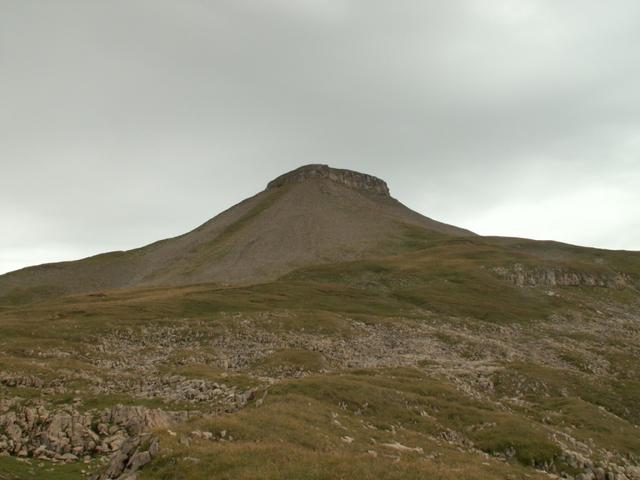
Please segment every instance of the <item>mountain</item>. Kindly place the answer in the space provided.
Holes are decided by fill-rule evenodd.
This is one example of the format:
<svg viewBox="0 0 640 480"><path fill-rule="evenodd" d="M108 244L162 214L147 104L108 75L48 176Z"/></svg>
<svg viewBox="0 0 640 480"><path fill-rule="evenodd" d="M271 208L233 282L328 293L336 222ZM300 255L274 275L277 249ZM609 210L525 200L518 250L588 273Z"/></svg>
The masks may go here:
<svg viewBox="0 0 640 480"><path fill-rule="evenodd" d="M640 480L640 252L602 250L546 241L482 236L420 216L390 197L385 182L364 174L312 164L271 181L266 189L185 235L127 252L115 252L75 262L32 267L0 277L0 480L118 479L205 480L343 479Z"/></svg>
<svg viewBox="0 0 640 480"><path fill-rule="evenodd" d="M126 252L113 252L74 262L55 263L28 268L0 276L0 296L36 296L48 293L74 293L146 285L179 285L208 282L224 284L245 284L271 280L300 266L356 259L380 254L402 241L407 229L413 228L436 235L460 236L474 235L469 231L432 220L412 211L390 196L386 183L372 176L347 170L334 169L324 165L308 165L288 173L270 182L264 191L240 203L186 234Z"/></svg>

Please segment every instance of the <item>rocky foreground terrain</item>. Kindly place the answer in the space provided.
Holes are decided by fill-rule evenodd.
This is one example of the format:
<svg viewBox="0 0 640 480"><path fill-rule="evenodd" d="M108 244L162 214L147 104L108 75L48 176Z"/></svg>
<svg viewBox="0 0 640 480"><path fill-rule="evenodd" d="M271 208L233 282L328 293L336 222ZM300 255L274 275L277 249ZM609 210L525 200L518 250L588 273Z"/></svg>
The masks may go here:
<svg viewBox="0 0 640 480"><path fill-rule="evenodd" d="M3 278L0 299L0 480L37 479L346 479L514 479L640 480L640 253L588 249L555 243L464 235L464 231L403 214L390 236L379 238L374 249L361 254L336 252L345 245L322 244L294 266L281 264L277 278L233 285L209 282L158 286L153 281L113 290L69 281L65 293L37 283L33 271ZM372 177L315 168L274 180L268 191L312 185L330 196L351 188L344 198L359 195L389 203L387 185ZM268 202L222 229L210 261L236 254L228 248L251 241L254 223L268 224L274 204ZM58 272L84 268L85 262L70 266L38 267Z"/></svg>
<svg viewBox="0 0 640 480"><path fill-rule="evenodd" d="M415 307L396 317L359 312L289 308L218 310L215 301L205 305L197 300L198 315L160 315L154 297L170 296L168 310L191 297L202 298L226 293L199 286L196 290L143 292L143 300L122 299L122 294L74 298L61 303L9 309L2 314L0 400L0 478L138 478L193 478L179 473L183 463L238 463L228 472L218 471L219 478L231 478L238 468L240 478L250 478L236 452L286 441L302 448L350 457L356 462L374 458L390 478L411 478L409 464L419 465L446 478L522 478L532 476L589 479L640 479L639 380L640 324L636 304L622 310L617 304L590 297L580 311L557 313L533 322L497 322L445 314ZM515 287L553 299L578 294L571 289L607 287L543 286L543 292L531 287ZM321 470L308 478L341 478L343 467L326 474L313 461L309 469ZM462 476L450 476L447 464L459 461ZM293 418L302 423L285 433L276 431ZM254 478L278 478L276 470ZM180 314L187 314L193 308L182 304ZM465 473L468 463L479 471Z"/></svg>

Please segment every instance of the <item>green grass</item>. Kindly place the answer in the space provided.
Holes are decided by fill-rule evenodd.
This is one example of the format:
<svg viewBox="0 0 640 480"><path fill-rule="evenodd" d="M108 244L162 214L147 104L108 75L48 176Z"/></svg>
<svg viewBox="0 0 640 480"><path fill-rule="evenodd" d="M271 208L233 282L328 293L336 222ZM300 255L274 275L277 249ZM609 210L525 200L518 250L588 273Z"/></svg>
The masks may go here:
<svg viewBox="0 0 640 480"><path fill-rule="evenodd" d="M0 456L0 480L76 480L84 477L82 470L88 471L89 466L82 463L63 464L55 465L49 462L30 459L25 462L19 461L12 457L4 457Z"/></svg>
<svg viewBox="0 0 640 480"><path fill-rule="evenodd" d="M221 368L203 364L190 364L186 365L167 365L162 368L162 374L178 375L194 379L201 379L237 387L244 390L261 385L257 380L247 375L241 374L230 374Z"/></svg>
<svg viewBox="0 0 640 480"><path fill-rule="evenodd" d="M312 378L280 384L269 389L270 397L295 395L307 397L333 405L341 405L342 411L355 412L364 419L383 425L393 425L422 434L436 434L445 428L467 433L469 437L481 449L495 454L510 446L517 448L517 458L525 464L550 462L559 451L548 439L543 429L524 419L510 416L485 403L469 399L446 383L427 378L416 370L394 369L392 370L363 371L355 375L334 375ZM488 422L496 425L489 430L473 431L472 427ZM430 417L420 416L421 411L427 412Z"/></svg>
<svg viewBox="0 0 640 480"><path fill-rule="evenodd" d="M341 308L352 311L362 304L369 304L369 297L375 297L375 304L382 304L377 310L387 314L395 313L406 313L415 308L430 310L439 314L469 316L481 320L495 322L520 322L546 318L551 313L569 307L562 299L548 296L536 289L523 289L510 285L493 274L486 265L487 261L502 263L513 259L510 253L505 261L504 252L471 240L442 241L424 250L376 260L367 260L302 269L283 278L281 283L303 282L307 288L315 284L324 286L327 295L321 298L328 304L342 300Z"/></svg>
<svg viewBox="0 0 640 480"><path fill-rule="evenodd" d="M289 369L308 372L317 372L327 368L327 364L322 354L302 349L281 349L256 362L253 367L270 372L277 372L283 369Z"/></svg>
<svg viewBox="0 0 640 480"><path fill-rule="evenodd" d="M192 440L188 447L174 437L163 437L172 452L155 461L143 474L143 478L178 479L222 478L249 479L301 478L305 479L372 478L504 478L509 474L523 474L525 466L485 460L477 455L464 455L454 446L434 443L432 435L436 435L445 428L462 427L489 420L497 421L497 435L508 440L502 445L485 433L477 436L478 443L488 450L515 445L525 462L545 460L556 453L543 436L521 424L502 419L503 413L466 399L462 395L441 382L428 379L416 370L396 369L383 371L361 371L348 375L328 375L288 381L270 388L261 406L250 406L235 415L203 418L183 427L179 436L195 429L212 432L217 437L225 430L227 441ZM414 448L422 448L424 452L398 452L385 445L396 442ZM425 408L438 417L425 417L419 413ZM347 436L353 439L349 444L342 440ZM377 456L373 457L368 451L375 451Z"/></svg>
<svg viewBox="0 0 640 480"><path fill-rule="evenodd" d="M609 272L624 272L634 275L637 281L640 277L640 252L616 250L606 250L594 248L576 246L553 241L537 241L525 239L501 237L482 237L485 242L532 258L531 263L541 261L565 264L570 266L583 265Z"/></svg>
<svg viewBox="0 0 640 480"><path fill-rule="evenodd" d="M64 294L63 290L53 285L45 286L15 288L5 295L0 297L0 305L4 305L6 307L17 306L32 303L41 299Z"/></svg>
<svg viewBox="0 0 640 480"><path fill-rule="evenodd" d="M54 313L84 321L120 312L123 318L156 318L165 316L210 317L223 312L252 312L280 309L314 312L318 311L376 316L410 315L417 310L428 310L438 314L464 316L496 323L530 322L547 318L553 313L562 313L604 302L631 304L637 301L637 293L630 289L619 291L600 288L564 287L558 297L547 296L544 289L520 288L511 285L493 273L492 268L517 263L542 267L560 266L570 271L584 271L598 274L608 271L609 265L595 262L598 257L618 266L618 252L557 254L553 257L540 258L537 250L528 243L510 243L506 241L471 237L453 239L426 233L420 229L405 227L399 229L399 238L411 243L396 252L388 250L389 256L299 269L274 282L244 287L218 287L210 285L177 288L138 289L127 292L107 292L98 297L88 295L73 297L76 305ZM268 197L212 242L222 245L242 230L243 226L269 208L274 200ZM635 256L631 255L627 272L635 272ZM66 330L65 335L74 335L73 328ZM60 325L78 326L56 321ZM46 301L40 308L48 308ZM280 195L279 189L271 195ZM567 248L571 253L576 247Z"/></svg>
<svg viewBox="0 0 640 480"><path fill-rule="evenodd" d="M156 398L149 399L134 397L124 394L117 394L101 395L97 396L93 394L86 394L80 396L82 403L80 410L84 411L91 410L100 410L112 407L118 405L144 406L153 409L178 410L191 410L196 408L193 405L186 402L181 403L177 402L168 403ZM57 402L62 404L63 402Z"/></svg>
<svg viewBox="0 0 640 480"><path fill-rule="evenodd" d="M640 383L616 378L596 378L578 372L519 362L511 365L494 379L498 396L521 396L534 406L527 413L531 418L564 428L570 428L573 435L584 441L595 440L597 444L602 445L624 454L637 454L640 450L640 438L637 434L636 425L640 424Z"/></svg>

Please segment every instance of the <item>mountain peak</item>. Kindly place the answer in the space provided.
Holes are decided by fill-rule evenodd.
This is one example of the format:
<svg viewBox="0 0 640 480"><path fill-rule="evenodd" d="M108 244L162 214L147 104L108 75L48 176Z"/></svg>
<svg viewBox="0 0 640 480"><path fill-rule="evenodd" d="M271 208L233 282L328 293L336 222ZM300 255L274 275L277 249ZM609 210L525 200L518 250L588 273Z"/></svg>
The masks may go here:
<svg viewBox="0 0 640 480"><path fill-rule="evenodd" d="M33 292L34 297L63 293L79 293L146 285L182 285L212 282L227 285L243 285L276 279L298 268L335 262L351 261L388 254L415 244L415 232L430 237L475 235L470 231L435 221L411 210L390 196L387 184L374 176L324 165L306 165L279 177L269 183L267 189L239 203L188 233L125 252L114 252L77 261L32 267L0 276L0 305L3 296Z"/></svg>
<svg viewBox="0 0 640 480"><path fill-rule="evenodd" d="M310 164L298 168L278 177L267 185L267 190L275 189L289 184L300 183L313 179L328 179L347 186L351 188L389 197L390 195L389 189L385 181L371 175L344 169L340 169L332 168L327 165L319 164Z"/></svg>

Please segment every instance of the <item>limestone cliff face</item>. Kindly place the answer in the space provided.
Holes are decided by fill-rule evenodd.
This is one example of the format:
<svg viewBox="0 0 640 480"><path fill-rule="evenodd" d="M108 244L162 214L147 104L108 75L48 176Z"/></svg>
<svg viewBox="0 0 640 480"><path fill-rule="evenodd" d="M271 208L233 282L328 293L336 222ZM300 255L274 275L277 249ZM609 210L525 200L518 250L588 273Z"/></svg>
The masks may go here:
<svg viewBox="0 0 640 480"><path fill-rule="evenodd" d="M373 176L349 170L331 168L326 165L315 164L301 167L277 178L268 184L267 190L275 189L289 184L300 183L313 179L326 178L354 189L385 196L390 196L389 188L383 180Z"/></svg>
<svg viewBox="0 0 640 480"><path fill-rule="evenodd" d="M499 276L519 287L528 287L545 286L549 287L562 286L586 286L622 289L633 285L633 279L628 275L621 273L589 273L585 272L571 271L561 267L551 268L534 268L526 267L521 264L515 264L509 267L497 267L492 270Z"/></svg>

